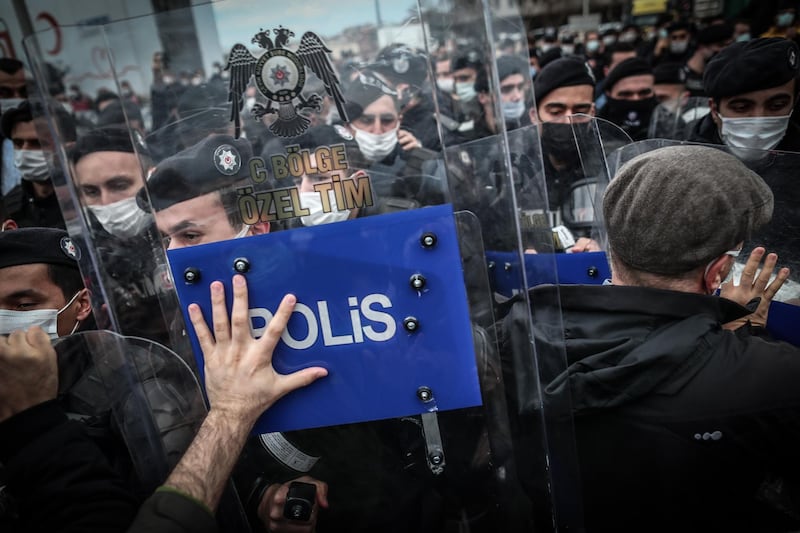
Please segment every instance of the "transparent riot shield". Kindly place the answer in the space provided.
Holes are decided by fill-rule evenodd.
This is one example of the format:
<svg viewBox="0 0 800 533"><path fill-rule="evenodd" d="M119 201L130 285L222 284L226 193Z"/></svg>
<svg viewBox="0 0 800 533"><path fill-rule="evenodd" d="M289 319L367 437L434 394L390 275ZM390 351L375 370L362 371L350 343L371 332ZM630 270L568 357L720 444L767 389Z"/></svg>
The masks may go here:
<svg viewBox="0 0 800 533"><path fill-rule="evenodd" d="M660 103L653 111L648 131L648 139L670 139L682 141L689 139L698 122L710 112L709 101L708 97L685 97L677 101L669 101Z"/></svg>
<svg viewBox="0 0 800 533"><path fill-rule="evenodd" d="M778 266L790 267L791 272L789 278L775 296L767 326L775 337L798 344L796 329L798 314L797 304L800 297L800 261L798 257L799 242L797 228L800 223L797 206L800 199L792 183L792 175L800 160L800 155L790 152L749 150L740 150L735 154L752 170L762 177L772 190L774 198L774 208L771 222L756 233L746 242L734 268L734 281L738 282L750 252L757 246L762 246L778 255ZM634 157L653 150L682 143L666 139L652 139L625 146L610 157L610 165L614 172ZM724 146L708 145L723 150L729 150Z"/></svg>
<svg viewBox="0 0 800 533"><path fill-rule="evenodd" d="M143 338L125 337L105 329L79 333L57 339L54 343L58 357L59 379L59 402L70 417L83 420L91 435L108 455L115 469L130 480L132 486L142 501L161 483L178 461L194 435L198 421L204 417L205 411L199 384L188 366L178 355L161 345Z"/></svg>
<svg viewBox="0 0 800 533"><path fill-rule="evenodd" d="M440 43L452 48L465 41L479 53L491 94L499 94L495 51L499 39L488 5L410 4L381 15L323 2L263 6L271 22L259 21L250 3L229 1L93 27L103 42L113 91L127 78L143 100L140 140L130 112L123 107L122 120L145 180L133 197L150 235L141 243L130 240L105 244L115 253L132 255L145 263L114 270L103 260L78 156L61 143L66 168L64 209L76 216L70 230L87 242L90 272L116 330L131 324L111 295L119 274L171 281L159 286L157 317L164 325L168 345L183 356L191 339L196 370L202 370L202 355L182 314L167 304L178 295L181 309L196 301L210 317L208 284L220 279L229 289L232 275L241 273L249 280L252 333L261 335L283 293L294 292L300 302L275 355L274 365L283 373L314 364L328 367L330 376L281 400L259 420L234 475L239 496L254 525L271 527L255 515L270 485L308 476L328 483L330 507L320 511L317 531L523 531L581 527L580 490L568 389L545 395L540 382L566 369L564 353L550 350L543 361L531 339L534 323L520 222L521 210L546 207L546 194L530 205L519 201L529 191L546 191L543 173L518 167L542 168L536 127L510 136L497 99L489 101L482 118L493 117L495 133L467 144L445 118L449 97L433 84L429 74ZM510 253L511 299L497 292L490 281L488 251ZM558 297L537 301L544 325L561 331ZM547 270L555 273L551 227L538 249ZM518 21L499 26L513 36L524 27ZM183 72L197 74L199 85L180 83ZM74 73L87 67L76 60ZM518 34L518 51L526 50Z"/></svg>

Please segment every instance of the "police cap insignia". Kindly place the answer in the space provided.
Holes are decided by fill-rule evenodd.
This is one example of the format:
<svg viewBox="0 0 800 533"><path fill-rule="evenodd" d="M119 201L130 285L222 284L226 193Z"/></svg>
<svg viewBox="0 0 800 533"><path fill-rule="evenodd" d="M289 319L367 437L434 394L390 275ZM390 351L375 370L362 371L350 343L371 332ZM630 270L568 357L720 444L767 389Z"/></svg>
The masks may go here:
<svg viewBox="0 0 800 533"><path fill-rule="evenodd" d="M797 53L795 49L790 48L788 54L789 65L791 69L796 69L797 67Z"/></svg>
<svg viewBox="0 0 800 533"><path fill-rule="evenodd" d="M213 161L216 169L222 174L230 176L237 174L241 166L241 156L236 148L228 144L222 144L215 149L213 156Z"/></svg>
<svg viewBox="0 0 800 533"><path fill-rule="evenodd" d="M70 237L66 236L60 239L60 248L67 256L76 261L80 260L80 250Z"/></svg>
<svg viewBox="0 0 800 533"><path fill-rule="evenodd" d="M338 124L333 126L337 134L345 140L352 141L354 138L348 129L342 125Z"/></svg>
<svg viewBox="0 0 800 533"><path fill-rule="evenodd" d="M13 266L39 263L60 265L77 268L81 254L80 249L64 230L52 228L36 227L28 227L0 233L0 268Z"/></svg>

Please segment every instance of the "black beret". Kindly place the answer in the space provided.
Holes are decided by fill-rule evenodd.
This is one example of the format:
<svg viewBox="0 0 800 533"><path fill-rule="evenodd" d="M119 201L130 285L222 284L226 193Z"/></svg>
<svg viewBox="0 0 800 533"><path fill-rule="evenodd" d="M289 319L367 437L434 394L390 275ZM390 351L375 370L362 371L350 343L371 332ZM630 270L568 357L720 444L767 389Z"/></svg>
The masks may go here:
<svg viewBox="0 0 800 533"><path fill-rule="evenodd" d="M655 78L655 84L686 84L686 71L683 63L675 62L666 62L659 64L653 68L653 74Z"/></svg>
<svg viewBox="0 0 800 533"><path fill-rule="evenodd" d="M386 83L373 73L369 72L364 72L346 88L344 95L345 101L345 106L348 116L351 121L359 117L363 114L365 108L384 95L388 95L395 99L396 94Z"/></svg>
<svg viewBox="0 0 800 533"><path fill-rule="evenodd" d="M118 152L135 153L134 145L131 139L132 132L125 127L115 126L106 126L108 127L94 129L81 136L69 153L70 159L76 165L80 159L94 152ZM136 151L144 155L148 155L145 147L138 133L134 133L134 138L137 142Z"/></svg>
<svg viewBox="0 0 800 533"><path fill-rule="evenodd" d="M551 62L538 73L534 81L534 93L537 106L547 95L556 89L564 87L583 85L595 86L596 81L589 65L580 59L572 57L568 57Z"/></svg>
<svg viewBox="0 0 800 533"><path fill-rule="evenodd" d="M402 81L417 85L421 84L427 78L427 66L428 60L426 54L401 43L394 43L382 49L378 54L375 60L368 67L396 82Z"/></svg>
<svg viewBox="0 0 800 533"><path fill-rule="evenodd" d="M733 248L770 220L773 208L773 195L768 185L737 158L717 148L694 145L683 145L657 149L636 157L624 165L610 182L604 194L603 209L612 256L643 272L670 275L685 273L703 265Z"/></svg>
<svg viewBox="0 0 800 533"><path fill-rule="evenodd" d="M678 31L684 31L691 32L692 26L688 21L682 20L678 20L680 21L675 21L671 23L667 26L667 32L672 33Z"/></svg>
<svg viewBox="0 0 800 533"><path fill-rule="evenodd" d="M718 53L706 66L703 79L704 89L707 95L712 98L720 98L734 96L754 91L777 87L797 78L800 67L798 56L800 50L797 44L791 40L780 38L758 38L750 41L733 43Z"/></svg>
<svg viewBox="0 0 800 533"><path fill-rule="evenodd" d="M529 78L529 66L521 57L505 55L497 59L496 64L499 82L514 74L521 74L525 78ZM479 70L474 86L477 92L489 92L489 82L487 69L483 68Z"/></svg>
<svg viewBox="0 0 800 533"><path fill-rule="evenodd" d="M539 62L541 69L550 63L563 57L563 49L559 46L554 46L546 51L541 53L540 57Z"/></svg>
<svg viewBox="0 0 800 533"><path fill-rule="evenodd" d="M228 135L211 135L195 145L161 161L148 178L146 187L154 210L159 211L174 205L212 192L239 185L249 178L249 161L252 156L252 148L246 139L235 139ZM137 202L141 209L148 210L144 188L137 193Z"/></svg>
<svg viewBox="0 0 800 533"><path fill-rule="evenodd" d="M613 68L605 79L604 85L605 91L611 91L616 83L625 78L635 76L653 74L653 70L649 63L643 59L638 57L633 57L623 61Z"/></svg>
<svg viewBox="0 0 800 533"><path fill-rule="evenodd" d="M98 113L97 120L97 126L102 127L116 125L126 125L128 120L134 120L143 121L141 110L138 105L130 101L115 100L108 104L103 110Z"/></svg>
<svg viewBox="0 0 800 533"><path fill-rule="evenodd" d="M79 248L64 230L54 228L36 227L30 227L0 232L0 268L22 265L41 263L66 266L78 269L78 261L81 255Z"/></svg>
<svg viewBox="0 0 800 533"><path fill-rule="evenodd" d="M733 39L734 30L733 26L725 23L719 24L712 24L698 31L695 38L698 44L707 45L724 42Z"/></svg>

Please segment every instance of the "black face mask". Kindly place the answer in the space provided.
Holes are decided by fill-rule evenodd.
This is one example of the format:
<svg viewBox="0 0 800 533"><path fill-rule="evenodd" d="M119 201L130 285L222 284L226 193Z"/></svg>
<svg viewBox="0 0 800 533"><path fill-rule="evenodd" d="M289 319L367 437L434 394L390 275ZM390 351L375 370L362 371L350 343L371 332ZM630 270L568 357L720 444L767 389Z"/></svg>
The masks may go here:
<svg viewBox="0 0 800 533"><path fill-rule="evenodd" d="M603 111L603 117L621 128L635 140L645 139L653 110L658 103L655 97L639 100L621 100L608 97L606 105Z"/></svg>
<svg viewBox="0 0 800 533"><path fill-rule="evenodd" d="M573 125L568 123L544 123L541 130L543 158L547 161L549 157L550 162L554 162L560 166L567 166L571 167L579 165L579 156L573 131Z"/></svg>

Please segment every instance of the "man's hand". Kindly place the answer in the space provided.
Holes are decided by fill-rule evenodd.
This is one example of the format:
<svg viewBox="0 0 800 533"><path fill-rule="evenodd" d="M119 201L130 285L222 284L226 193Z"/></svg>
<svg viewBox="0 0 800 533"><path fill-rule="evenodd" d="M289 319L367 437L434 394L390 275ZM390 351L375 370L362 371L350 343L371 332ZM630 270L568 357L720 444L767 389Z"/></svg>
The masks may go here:
<svg viewBox="0 0 800 533"><path fill-rule="evenodd" d="M776 265L778 258L776 254L770 253L764 259L765 249L757 246L751 253L742 273L739 285L734 285L733 281L721 284L720 295L741 305L745 305L756 297L761 299L755 312L742 318L722 325L726 329L733 330L745 325L749 320L753 326L766 326L769 307L775 295L789 276L789 268L781 268L773 281L769 282ZM764 264L760 272L756 275L763 258Z"/></svg>
<svg viewBox="0 0 800 533"><path fill-rule="evenodd" d="M415 148L421 148L422 146L416 137L409 131L400 129L397 134L398 138L398 142L403 150L407 151L411 150Z"/></svg>
<svg viewBox="0 0 800 533"><path fill-rule="evenodd" d="M602 251L598 243L593 239L581 237L576 242L570 249L571 253L594 252Z"/></svg>
<svg viewBox="0 0 800 533"><path fill-rule="evenodd" d="M287 375L277 374L272 365L272 354L295 306L296 297L286 294L262 338L256 340L251 335L248 310L248 295L245 278L239 274L233 277L233 306L229 322L222 282L214 282L210 285L214 335L210 332L198 304L189 305L189 314L204 356L206 389L212 411L223 411L232 417L238 417L252 425L260 414L289 392L307 385L327 374L327 370L320 367L310 367Z"/></svg>
<svg viewBox="0 0 800 533"><path fill-rule="evenodd" d="M58 377L56 353L52 346L48 335L39 326L34 326L27 330L17 330L6 336L0 336L0 422L29 408L56 398L58 389Z"/></svg>
<svg viewBox="0 0 800 533"><path fill-rule="evenodd" d="M269 533L310 533L315 530L319 507L328 508L328 502L327 497L328 487L326 483L307 476L303 476L283 484L275 484L268 487L263 496L258 508L258 515ZM316 495L316 503L313 508L309 521L300 521L284 518L284 508L289 487L292 481L298 481L315 484L317 488Z"/></svg>

